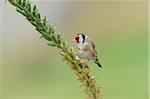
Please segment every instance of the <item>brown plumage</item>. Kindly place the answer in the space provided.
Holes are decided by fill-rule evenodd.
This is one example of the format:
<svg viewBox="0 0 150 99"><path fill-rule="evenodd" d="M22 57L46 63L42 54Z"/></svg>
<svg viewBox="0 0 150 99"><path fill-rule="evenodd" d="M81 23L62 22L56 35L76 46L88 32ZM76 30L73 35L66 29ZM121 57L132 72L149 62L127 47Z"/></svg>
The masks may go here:
<svg viewBox="0 0 150 99"><path fill-rule="evenodd" d="M91 60L95 61L96 64L100 67L102 67L99 62L98 58L97 57L97 51L96 51L94 42L87 37L86 35L82 34L78 34L76 38L75 38L79 52L79 57L82 58L89 60Z"/></svg>

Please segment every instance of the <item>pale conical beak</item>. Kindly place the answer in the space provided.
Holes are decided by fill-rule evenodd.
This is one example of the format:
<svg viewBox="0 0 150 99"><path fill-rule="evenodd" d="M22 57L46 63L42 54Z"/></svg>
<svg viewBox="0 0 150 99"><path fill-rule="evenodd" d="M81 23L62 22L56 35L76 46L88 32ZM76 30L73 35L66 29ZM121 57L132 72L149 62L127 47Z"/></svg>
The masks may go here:
<svg viewBox="0 0 150 99"><path fill-rule="evenodd" d="M73 39L73 43L77 40Z"/></svg>

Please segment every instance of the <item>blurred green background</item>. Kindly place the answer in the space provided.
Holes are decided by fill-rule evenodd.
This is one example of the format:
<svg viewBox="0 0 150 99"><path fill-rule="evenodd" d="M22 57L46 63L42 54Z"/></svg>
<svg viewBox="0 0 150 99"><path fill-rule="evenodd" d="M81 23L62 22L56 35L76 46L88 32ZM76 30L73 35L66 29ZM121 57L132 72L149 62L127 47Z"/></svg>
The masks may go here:
<svg viewBox="0 0 150 99"><path fill-rule="evenodd" d="M101 86L103 91L104 99L148 99L148 8L147 1L49 1L44 1L37 1L32 3L36 3L40 11L43 16L47 16L51 24L55 25L62 34L67 41L72 45L72 40L76 33L80 32L84 32L92 39L96 42L96 46L98 51L98 55L104 68L100 69L93 62L89 62L92 67L92 74L97 78L97 83ZM40 39L40 35L35 30L33 26L21 15L16 12L13 6L8 3L4 4L1 0L0 5L1 14L0 12L0 84L0 91L2 99L84 99L85 95L84 92L84 88L80 88L80 83L77 81L75 76L68 66L64 64L59 54L59 50L55 48L52 48L46 45L46 40Z"/></svg>

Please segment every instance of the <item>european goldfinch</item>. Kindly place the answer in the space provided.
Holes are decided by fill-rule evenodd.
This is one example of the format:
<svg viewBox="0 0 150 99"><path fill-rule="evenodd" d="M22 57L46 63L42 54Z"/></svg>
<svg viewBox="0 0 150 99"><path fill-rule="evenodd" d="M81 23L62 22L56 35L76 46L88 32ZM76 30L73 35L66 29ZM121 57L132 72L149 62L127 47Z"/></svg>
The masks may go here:
<svg viewBox="0 0 150 99"><path fill-rule="evenodd" d="M82 33L81 33L77 34L77 35L74 40L74 42L75 40L77 45L78 51L78 57L84 59L88 60L92 60L100 67L102 67L99 62L98 58L97 57L97 52L96 51L94 42L87 37L88 36Z"/></svg>

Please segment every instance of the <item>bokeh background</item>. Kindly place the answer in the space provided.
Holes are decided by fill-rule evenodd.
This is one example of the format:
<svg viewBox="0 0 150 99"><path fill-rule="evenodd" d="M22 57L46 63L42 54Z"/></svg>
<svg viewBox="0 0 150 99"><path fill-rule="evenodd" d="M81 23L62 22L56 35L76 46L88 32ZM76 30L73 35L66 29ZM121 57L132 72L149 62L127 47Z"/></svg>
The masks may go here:
<svg viewBox="0 0 150 99"><path fill-rule="evenodd" d="M95 41L98 52L98 57L101 61L103 68L99 69L93 62L89 62L92 67L92 74L97 78L97 83L101 86L103 91L104 99L148 99L148 5L147 1L75 1L50 1L35 1L32 3L36 3L42 15L48 17L49 23L55 25L67 41L72 45L72 40L76 33L81 32L86 33L89 37ZM21 15L16 12L14 7L7 2L6 4L2 1L0 1L0 71L0 91L1 99L84 99L84 88L80 88L80 83L77 81L75 76L68 66L64 64L59 54L59 50L55 48L52 48L46 45L46 40L40 39L40 35L35 30L33 26Z"/></svg>

